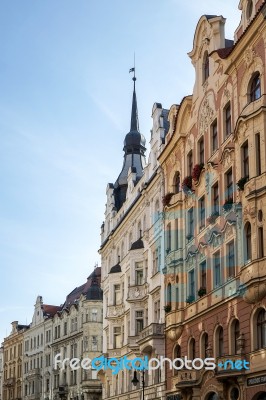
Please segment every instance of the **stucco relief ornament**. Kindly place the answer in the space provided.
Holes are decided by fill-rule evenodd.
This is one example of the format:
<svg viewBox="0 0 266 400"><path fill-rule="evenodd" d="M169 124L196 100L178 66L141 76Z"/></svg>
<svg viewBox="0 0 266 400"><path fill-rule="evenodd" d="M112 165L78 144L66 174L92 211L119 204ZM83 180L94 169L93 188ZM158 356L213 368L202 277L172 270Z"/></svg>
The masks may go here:
<svg viewBox="0 0 266 400"><path fill-rule="evenodd" d="M246 66L247 67L249 67L252 63L256 54L254 50L251 48L250 48L246 50L244 54L244 58Z"/></svg>
<svg viewBox="0 0 266 400"><path fill-rule="evenodd" d="M208 99L206 98L203 103L200 113L201 114L200 118L200 122L199 127L200 134L204 134L208 130L210 123L213 119L214 113L213 109L210 107Z"/></svg>
<svg viewBox="0 0 266 400"><path fill-rule="evenodd" d="M224 95L227 99L228 101L230 97L230 92L227 87L227 85L224 90Z"/></svg>
<svg viewBox="0 0 266 400"><path fill-rule="evenodd" d="M135 297L138 298L140 294L140 292L138 288L136 288L134 294Z"/></svg>

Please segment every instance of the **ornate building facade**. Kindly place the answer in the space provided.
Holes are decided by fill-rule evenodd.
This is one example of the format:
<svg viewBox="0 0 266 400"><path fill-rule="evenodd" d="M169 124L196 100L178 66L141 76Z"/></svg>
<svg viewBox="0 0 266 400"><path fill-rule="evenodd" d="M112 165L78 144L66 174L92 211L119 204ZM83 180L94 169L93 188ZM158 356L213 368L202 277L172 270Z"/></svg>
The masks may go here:
<svg viewBox="0 0 266 400"><path fill-rule="evenodd" d="M60 359L87 358L94 359L102 354L102 291L100 287L101 277L101 268L97 267L89 276L84 284L74 289L67 297L63 305L57 306L44 304L42 297L38 296L36 300L32 321L29 326L20 325L16 322L12 322L12 333L3 341L3 371L2 380L3 400L83 400L101 400L102 386L95 370L91 369L72 369L67 361L64 368L59 364L55 369L55 356L60 353Z"/></svg>
<svg viewBox="0 0 266 400"><path fill-rule="evenodd" d="M3 376L2 383L3 385L2 390L3 400L21 399L23 398L22 391L22 378L23 356L23 335L29 327L26 325L21 325L15 320L12 324L12 330L9 336L4 339L3 346Z"/></svg>
<svg viewBox="0 0 266 400"><path fill-rule="evenodd" d="M166 356L171 359L188 357L188 359L214 357L216 362L216 370L190 369L167 370L166 398L170 400L212 400L216 399L233 400L266 400L266 245L265 241L266 189L266 121L265 117L266 5L262 0L241 0L239 6L242 11L241 22L236 31L234 41L226 40L224 32L225 20L222 16L206 15L201 17L196 28L192 50L189 54L195 69L196 76L193 94L184 98L180 105L172 106L169 113L170 128L166 138L166 146L158 158L165 175L165 254L166 328ZM233 367L236 360L241 360L240 368Z"/></svg>
<svg viewBox="0 0 266 400"><path fill-rule="evenodd" d="M163 257L162 217L161 219L162 176L157 159L164 145L165 135L168 129L167 115L168 111L162 108L161 104L155 103L152 110L153 124L150 143L151 149L147 165L145 161L145 139L139 130L137 107L137 102L134 77L134 85L130 131L125 137L124 146L124 161L122 170L115 184L107 184L107 201L105 215L105 221L102 227L102 242L100 251L102 267L103 308L104 314L103 333L104 337L103 350L105 356L119 358L126 357L131 360L139 356L151 357L164 355L164 314L162 310L164 300L163 277L161 273ZM162 399L165 387L165 376L158 370L142 376L138 372L136 386L132 382L135 370L122 369L118 374L112 374L111 369L102 371L103 393L103 399L140 399L143 381L145 386L145 396L155 399Z"/></svg>

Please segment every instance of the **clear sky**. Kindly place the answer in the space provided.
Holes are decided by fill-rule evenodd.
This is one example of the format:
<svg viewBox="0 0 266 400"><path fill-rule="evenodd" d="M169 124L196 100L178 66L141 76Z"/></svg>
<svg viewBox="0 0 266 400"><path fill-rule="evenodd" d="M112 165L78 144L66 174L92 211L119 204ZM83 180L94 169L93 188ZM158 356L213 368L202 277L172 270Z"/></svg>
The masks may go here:
<svg viewBox="0 0 266 400"><path fill-rule="evenodd" d="M237 0L203 0L199 1L167 0L93 0L2 0L0 6L0 121L1 136L0 155L0 256L1 277L0 298L0 340L10 332L10 322L17 320L21 323L31 322L36 295L42 295L45 303L60 305L70 291L84 282L99 258L100 226L104 218L106 184L115 181L122 166L124 136L129 131L132 90L132 82L128 71L133 65L133 54L136 53L137 91L140 127L148 142L152 122L150 118L153 102L161 102L166 109L192 92L194 76L193 68L187 53L191 50L196 23L202 14L221 14L227 18L226 37L231 39L240 19Z"/></svg>

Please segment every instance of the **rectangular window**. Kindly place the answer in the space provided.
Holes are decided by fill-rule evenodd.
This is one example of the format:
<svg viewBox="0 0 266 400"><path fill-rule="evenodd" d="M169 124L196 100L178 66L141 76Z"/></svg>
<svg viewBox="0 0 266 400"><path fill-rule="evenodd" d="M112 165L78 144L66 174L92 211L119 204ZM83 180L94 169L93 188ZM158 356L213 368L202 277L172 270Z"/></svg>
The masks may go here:
<svg viewBox="0 0 266 400"><path fill-rule="evenodd" d="M263 258L264 256L264 248L263 227L259 227L258 230L258 241L259 251L259 255L258 253L259 258Z"/></svg>
<svg viewBox="0 0 266 400"><path fill-rule="evenodd" d="M189 296L193 296L195 299L195 273L194 269L190 271L189 272L189 288L188 293L189 291Z"/></svg>
<svg viewBox="0 0 266 400"><path fill-rule="evenodd" d="M213 207L213 213L215 213L219 214L220 209L219 204L219 190L218 183L214 185L212 189L212 193Z"/></svg>
<svg viewBox="0 0 266 400"><path fill-rule="evenodd" d="M194 234L194 210L192 207L188 212L188 238L192 238Z"/></svg>
<svg viewBox="0 0 266 400"><path fill-rule="evenodd" d="M225 200L233 200L233 176L232 169L230 169L225 175L226 187Z"/></svg>
<svg viewBox="0 0 266 400"><path fill-rule="evenodd" d="M170 223L167 225L166 236L167 252L170 252L171 250L171 244L172 240L171 235L171 223Z"/></svg>
<svg viewBox="0 0 266 400"><path fill-rule="evenodd" d="M121 348L122 346L122 342L121 327L114 327L114 348Z"/></svg>
<svg viewBox="0 0 266 400"><path fill-rule="evenodd" d="M160 319L160 300L156 301L154 303L154 321L155 323L159 323Z"/></svg>
<svg viewBox="0 0 266 400"><path fill-rule="evenodd" d="M97 351L98 349L98 343L97 338L96 336L92 336L92 343L91 350L93 351Z"/></svg>
<svg viewBox="0 0 266 400"><path fill-rule="evenodd" d="M192 175L193 165L193 154L192 150L188 153L187 157L187 161L188 175L190 176Z"/></svg>
<svg viewBox="0 0 266 400"><path fill-rule="evenodd" d="M212 150L213 152L217 150L218 148L218 129L217 120L215 120L211 127L212 144Z"/></svg>
<svg viewBox="0 0 266 400"><path fill-rule="evenodd" d="M228 278L236 276L235 275L235 253L234 240L227 245L227 249L228 265Z"/></svg>
<svg viewBox="0 0 266 400"><path fill-rule="evenodd" d="M204 139L203 137L199 140L198 145L199 164L204 164L205 162L204 145Z"/></svg>
<svg viewBox="0 0 266 400"><path fill-rule="evenodd" d="M64 322L64 335L67 335L67 322Z"/></svg>
<svg viewBox="0 0 266 400"><path fill-rule="evenodd" d="M242 146L241 151L242 149L242 177L246 177L249 178L249 151L248 142L247 142Z"/></svg>
<svg viewBox="0 0 266 400"><path fill-rule="evenodd" d="M142 262L136 262L135 265L135 284L138 285L143 285L144 281L143 264Z"/></svg>
<svg viewBox="0 0 266 400"><path fill-rule="evenodd" d="M92 309L91 316L91 320L94 322L98 321L97 320L97 313L98 315L97 309Z"/></svg>
<svg viewBox="0 0 266 400"><path fill-rule="evenodd" d="M71 332L73 332L77 330L77 317L73 318L71 320Z"/></svg>
<svg viewBox="0 0 266 400"><path fill-rule="evenodd" d="M199 228L202 229L205 225L205 197L203 196L199 201Z"/></svg>
<svg viewBox="0 0 266 400"><path fill-rule="evenodd" d="M221 267L220 252L218 252L214 254L213 259L214 278L214 286L215 288L220 286L221 284Z"/></svg>
<svg viewBox="0 0 266 400"><path fill-rule="evenodd" d="M224 115L225 129L225 137L228 137L231 133L231 107L230 103L225 107L224 111Z"/></svg>
<svg viewBox="0 0 266 400"><path fill-rule="evenodd" d="M175 249L178 250L179 248L179 226L178 219L176 219L175 222Z"/></svg>
<svg viewBox="0 0 266 400"><path fill-rule="evenodd" d="M114 305L118 305L121 304L121 294L120 285L114 285Z"/></svg>
<svg viewBox="0 0 266 400"><path fill-rule="evenodd" d="M255 136L256 155L256 175L261 175L261 148L260 137L260 133L257 133Z"/></svg>
<svg viewBox="0 0 266 400"><path fill-rule="evenodd" d="M135 313L136 319L136 335L138 335L144 328L143 311L136 311L136 315Z"/></svg>
<svg viewBox="0 0 266 400"><path fill-rule="evenodd" d="M200 265L200 287L205 288L206 290L207 286L207 268L206 261L203 261Z"/></svg>

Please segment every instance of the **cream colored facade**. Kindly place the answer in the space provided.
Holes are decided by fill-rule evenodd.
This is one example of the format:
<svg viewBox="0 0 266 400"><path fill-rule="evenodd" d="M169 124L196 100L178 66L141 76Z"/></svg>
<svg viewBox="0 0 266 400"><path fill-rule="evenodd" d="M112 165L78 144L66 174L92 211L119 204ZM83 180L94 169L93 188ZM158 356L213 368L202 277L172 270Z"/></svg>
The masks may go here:
<svg viewBox="0 0 266 400"><path fill-rule="evenodd" d="M17 321L12 322L12 330L9 336L4 339L3 346L4 355L3 360L3 378L2 383L3 385L2 390L3 400L22 399L22 377L23 355L23 333L29 328L25 325L19 325Z"/></svg>
<svg viewBox="0 0 266 400"><path fill-rule="evenodd" d="M125 356L132 360L136 357L142 356L154 357L164 355L164 314L163 307L164 299L162 267L163 241L163 225L161 199L162 195L162 175L157 161L157 157L163 147L163 141L165 134L165 124L167 113L160 104L154 104L153 111L153 128L151 132L151 150L148 163L144 168L142 178L136 183L133 169L129 170L128 177L128 184L126 200L119 211L114 211L114 191L113 186L109 184L107 188L107 200L104 226L102 228L102 244L101 249L103 304L104 318L103 329L104 340L103 349L104 356L120 358ZM140 399L142 386L142 375L137 373L139 382L137 388L132 385L133 372L124 369L117 374L112 374L110 370L105 370L102 375L103 387L103 399ZM165 386L165 376L159 372L154 370L152 374L145 373L145 396L155 399L163 399Z"/></svg>
<svg viewBox="0 0 266 400"><path fill-rule="evenodd" d="M168 400L217 400L262 400L266 398L266 369L265 365L266 349L266 246L265 239L266 191L265 88L266 2L242 0L240 4L242 19L236 31L234 43L225 39L224 29L225 19L221 16L202 16L196 28L192 50L189 54L196 72L193 95L185 97L179 106L172 106L169 115L170 127L166 140L166 145L159 159L164 172L167 204L165 210L166 244L167 252L165 256L165 286L168 309L166 316L166 356L172 358L188 356L189 359L215 357L217 367L214 371L194 370L167 371L167 386L166 395ZM247 361L250 369L234 370L221 366L227 359Z"/></svg>

